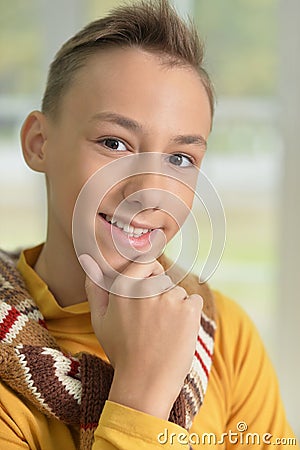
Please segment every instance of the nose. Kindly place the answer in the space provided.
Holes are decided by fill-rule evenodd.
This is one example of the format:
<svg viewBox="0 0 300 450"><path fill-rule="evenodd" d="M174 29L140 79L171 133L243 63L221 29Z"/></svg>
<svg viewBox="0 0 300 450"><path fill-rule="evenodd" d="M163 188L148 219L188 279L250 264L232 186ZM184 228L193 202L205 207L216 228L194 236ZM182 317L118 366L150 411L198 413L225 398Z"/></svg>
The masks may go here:
<svg viewBox="0 0 300 450"><path fill-rule="evenodd" d="M162 166L162 160L161 155L156 155L152 154L152 156L148 155L148 158L137 158L134 162L135 165L134 170L135 175L131 176L125 181L123 193L125 201L139 209L147 209L151 208L156 209L164 209L165 207L167 191L167 177L163 175Z"/></svg>
<svg viewBox="0 0 300 450"><path fill-rule="evenodd" d="M156 209L163 209L163 205L164 195L166 193L166 189L164 188L165 182L162 175L151 174L146 174L142 175L133 176L132 179L127 182L124 189L124 197L128 203L135 204L140 208L145 209L151 208Z"/></svg>

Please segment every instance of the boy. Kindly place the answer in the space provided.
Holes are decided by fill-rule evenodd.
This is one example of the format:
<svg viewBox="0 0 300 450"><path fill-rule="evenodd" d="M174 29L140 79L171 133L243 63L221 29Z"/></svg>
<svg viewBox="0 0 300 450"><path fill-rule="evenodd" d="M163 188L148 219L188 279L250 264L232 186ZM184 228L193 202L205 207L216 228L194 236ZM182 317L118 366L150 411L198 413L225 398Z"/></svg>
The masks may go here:
<svg viewBox="0 0 300 450"><path fill-rule="evenodd" d="M3 252L1 258L1 402L0 443L4 449L111 449L198 448L203 444L223 448L243 447L246 430L252 448L263 448L271 444L282 447L277 439L294 437L285 418L275 375L254 327L237 305L206 285L199 285L194 275L189 275L177 285L167 271L170 262L162 255L158 256L162 246L161 235L168 241L175 235L179 227L163 206L163 193L171 193L191 209L194 193L181 182L187 174L200 167L211 126L214 100L211 84L202 64L202 49L195 31L184 24L165 1L118 8L107 17L90 24L62 47L51 66L41 112L35 110L26 118L21 133L22 150L27 164L34 170L45 173L48 199L48 230L46 243L22 252L17 261ZM93 222L95 237L103 258L90 251L75 252L72 231L73 213L83 187L99 169L107 174L106 168L123 167L133 157L151 152L168 157L167 166L177 171L175 177L160 176L149 168L149 174L120 179L120 183L107 190ZM130 248L143 254L130 260L119 249ZM110 225L119 204L125 205L115 225ZM151 288L151 296L145 287L148 280L158 281ZM142 259L152 252L157 259ZM84 242L90 239L84 228ZM156 166L158 158L149 160Z"/></svg>

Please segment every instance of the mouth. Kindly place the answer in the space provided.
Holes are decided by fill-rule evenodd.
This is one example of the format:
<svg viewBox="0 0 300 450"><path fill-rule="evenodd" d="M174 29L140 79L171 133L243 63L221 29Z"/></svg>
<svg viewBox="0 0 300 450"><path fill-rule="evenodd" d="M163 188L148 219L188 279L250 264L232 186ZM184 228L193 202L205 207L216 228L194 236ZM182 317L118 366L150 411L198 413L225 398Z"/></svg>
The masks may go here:
<svg viewBox="0 0 300 450"><path fill-rule="evenodd" d="M147 228L135 227L131 225L123 223L123 221L114 219L104 213L99 212L98 216L105 226L110 230L114 237L121 240L124 244L130 244L138 248L147 245L151 244L150 240L150 236L151 232L158 228Z"/></svg>
<svg viewBox="0 0 300 450"><path fill-rule="evenodd" d="M103 213L98 213L104 220L115 227L119 228L121 230L130 237L140 238L143 234L145 234L149 233L155 229L153 228L147 228L135 227L131 225L127 224L120 220L115 219Z"/></svg>

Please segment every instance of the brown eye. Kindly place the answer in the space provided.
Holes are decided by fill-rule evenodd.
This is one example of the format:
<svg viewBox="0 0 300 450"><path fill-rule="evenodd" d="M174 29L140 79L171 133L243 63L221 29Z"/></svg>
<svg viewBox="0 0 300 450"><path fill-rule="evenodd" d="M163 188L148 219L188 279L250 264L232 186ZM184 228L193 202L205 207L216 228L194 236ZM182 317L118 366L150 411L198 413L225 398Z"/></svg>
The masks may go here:
<svg viewBox="0 0 300 450"><path fill-rule="evenodd" d="M127 149L124 143L121 141L117 139L111 138L107 138L102 141L104 145L112 150L123 150L121 151L127 150Z"/></svg>

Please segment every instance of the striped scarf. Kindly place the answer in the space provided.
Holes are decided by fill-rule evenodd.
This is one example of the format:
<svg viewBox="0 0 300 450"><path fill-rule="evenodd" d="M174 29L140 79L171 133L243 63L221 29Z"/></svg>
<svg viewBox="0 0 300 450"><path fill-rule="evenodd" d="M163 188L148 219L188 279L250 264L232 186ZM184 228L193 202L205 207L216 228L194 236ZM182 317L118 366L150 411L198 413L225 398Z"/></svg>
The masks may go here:
<svg viewBox="0 0 300 450"><path fill-rule="evenodd" d="M92 354L84 353L73 355L63 352L52 335L48 331L44 318L26 289L24 281L16 267L19 254L9 254L0 250L0 378L20 396L29 401L40 411L50 418L56 418L68 425L80 427L79 440L76 447L82 450L91 450L93 441L93 436L110 389L114 371L111 365ZM186 377L183 387L172 408L169 420L187 429L191 427L193 419L201 407L206 390L212 361L215 327L214 297L206 284L199 285L196 275L190 273L180 284L189 294L198 293L204 298L204 304L196 348L190 372ZM172 262L163 254L158 260L166 270Z"/></svg>

